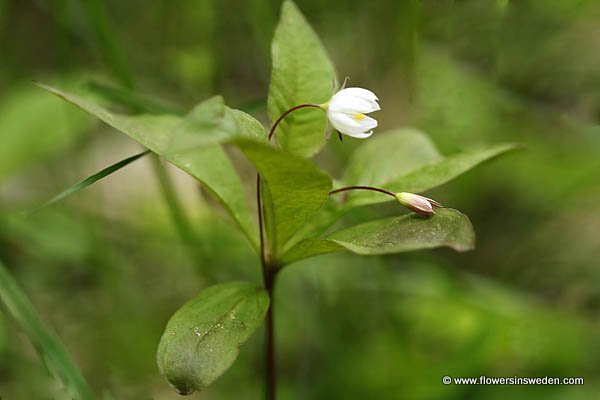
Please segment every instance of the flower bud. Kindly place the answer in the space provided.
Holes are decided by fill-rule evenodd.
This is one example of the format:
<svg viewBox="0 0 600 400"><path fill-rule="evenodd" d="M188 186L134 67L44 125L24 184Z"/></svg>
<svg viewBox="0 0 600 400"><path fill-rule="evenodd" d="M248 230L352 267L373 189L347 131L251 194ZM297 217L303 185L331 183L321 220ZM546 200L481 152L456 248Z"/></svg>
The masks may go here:
<svg viewBox="0 0 600 400"><path fill-rule="evenodd" d="M366 89L353 87L340 90L326 103L322 107L327 113L327 117L335 129L341 133L356 138L364 139L369 137L374 132L371 130L377 127L377 121L365 114L380 110L377 96L372 92Z"/></svg>
<svg viewBox="0 0 600 400"><path fill-rule="evenodd" d="M441 204L436 201L426 197L420 195L404 192L396 193L395 196L399 203L404 206L417 213L425 215L429 215L436 214L432 207L441 207Z"/></svg>

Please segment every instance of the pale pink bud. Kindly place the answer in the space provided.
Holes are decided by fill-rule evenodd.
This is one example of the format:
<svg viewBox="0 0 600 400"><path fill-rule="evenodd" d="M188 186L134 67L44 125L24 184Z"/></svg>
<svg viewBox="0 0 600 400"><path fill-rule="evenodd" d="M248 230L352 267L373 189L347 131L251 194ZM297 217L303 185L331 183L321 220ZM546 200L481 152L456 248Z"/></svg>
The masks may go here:
<svg viewBox="0 0 600 400"><path fill-rule="evenodd" d="M436 214L432 207L441 207L441 205L436 201L426 197L420 195L404 192L396 193L395 196L399 203L404 206L417 213L425 215L429 215Z"/></svg>

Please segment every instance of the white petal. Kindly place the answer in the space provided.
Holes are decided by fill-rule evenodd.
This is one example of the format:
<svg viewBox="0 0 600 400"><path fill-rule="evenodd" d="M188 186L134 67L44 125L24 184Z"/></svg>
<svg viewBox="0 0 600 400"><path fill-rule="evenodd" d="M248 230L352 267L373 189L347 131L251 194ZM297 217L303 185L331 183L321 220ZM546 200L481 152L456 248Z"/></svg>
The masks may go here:
<svg viewBox="0 0 600 400"><path fill-rule="evenodd" d="M371 132L361 133L348 133L350 132L344 133L347 135L356 138L361 139L365 139L369 137L373 134L373 131L369 131Z"/></svg>
<svg viewBox="0 0 600 400"><path fill-rule="evenodd" d="M347 132L349 130L360 130L361 126L357 120L344 113L328 111L328 116L330 121L334 127L334 128L343 133Z"/></svg>
<svg viewBox="0 0 600 400"><path fill-rule="evenodd" d="M368 138L372 133L372 129L376 127L378 123L375 119L365 116L359 120L350 115L329 110L328 115L329 120L336 130L346 135L358 138Z"/></svg>
<svg viewBox="0 0 600 400"><path fill-rule="evenodd" d="M342 90L337 93L337 94L344 93L344 95L349 95L354 97L358 97L366 100L375 101L379 100L377 96L371 91L363 88L353 87L349 88L343 89Z"/></svg>
<svg viewBox="0 0 600 400"><path fill-rule="evenodd" d="M378 124L377 120L368 116L363 116L365 117L360 120L358 120L358 121L360 125L364 132L365 131L370 130L375 128L379 125Z"/></svg>
<svg viewBox="0 0 600 400"><path fill-rule="evenodd" d="M329 102L329 107L333 110L348 113L368 113L380 110L380 106L377 102L377 96L372 92L366 89L360 88L347 88L336 93Z"/></svg>
<svg viewBox="0 0 600 400"><path fill-rule="evenodd" d="M363 113L368 113L380 110L380 108L377 102L373 100L367 100L362 98L350 96L341 96L335 95L329 103L329 108L333 111L337 112L341 112L350 114Z"/></svg>

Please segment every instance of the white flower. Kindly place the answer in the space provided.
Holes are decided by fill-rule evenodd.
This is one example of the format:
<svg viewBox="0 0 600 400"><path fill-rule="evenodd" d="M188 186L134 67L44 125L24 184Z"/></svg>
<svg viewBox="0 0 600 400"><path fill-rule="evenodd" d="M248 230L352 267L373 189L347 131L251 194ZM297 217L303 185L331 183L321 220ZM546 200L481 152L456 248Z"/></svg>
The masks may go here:
<svg viewBox="0 0 600 400"><path fill-rule="evenodd" d="M400 193L396 193L395 196L399 203L417 213L427 215L435 214L433 207L441 207L440 203L436 201L426 197L420 195L404 192Z"/></svg>
<svg viewBox="0 0 600 400"><path fill-rule="evenodd" d="M364 139L372 135L374 129L378 124L376 120L364 114L380 110L377 96L372 92L366 89L360 88L345 88L336 93L324 107L326 110L328 119L336 130L343 134L357 138Z"/></svg>

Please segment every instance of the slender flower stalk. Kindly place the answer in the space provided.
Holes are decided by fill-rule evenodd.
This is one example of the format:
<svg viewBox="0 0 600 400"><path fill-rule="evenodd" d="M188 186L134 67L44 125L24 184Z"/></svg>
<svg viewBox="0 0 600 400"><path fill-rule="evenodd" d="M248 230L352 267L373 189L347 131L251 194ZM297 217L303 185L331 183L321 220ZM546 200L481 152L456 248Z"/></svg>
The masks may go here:
<svg viewBox="0 0 600 400"><path fill-rule="evenodd" d="M373 191L386 194L394 198L402 205L417 213L425 215L429 215L436 214L432 207L443 207L440 203L432 199L420 195L404 192L396 193L380 188L369 186L350 186L338 189L329 192L329 195L341 192L356 190L364 190Z"/></svg>
<svg viewBox="0 0 600 400"><path fill-rule="evenodd" d="M301 104L293 107L288 110L281 115L275 122L271 128L268 135L268 140L270 141L274 134L277 127L281 122L286 117L291 113L299 109L306 108L318 108L323 109L322 105L306 103L307 104Z"/></svg>
<svg viewBox="0 0 600 400"><path fill-rule="evenodd" d="M350 186L338 189L329 192L329 195L341 192L355 190L365 190L374 191L386 194L391 196L395 198L396 194L392 192L385 189L375 187L367 186Z"/></svg>

